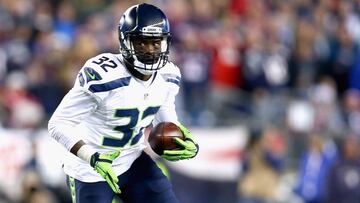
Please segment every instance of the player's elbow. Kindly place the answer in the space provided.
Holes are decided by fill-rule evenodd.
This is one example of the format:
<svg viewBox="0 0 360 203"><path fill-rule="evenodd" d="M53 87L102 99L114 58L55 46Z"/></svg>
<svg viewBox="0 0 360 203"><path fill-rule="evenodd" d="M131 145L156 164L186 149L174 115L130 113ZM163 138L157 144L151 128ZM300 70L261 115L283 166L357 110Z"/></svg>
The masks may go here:
<svg viewBox="0 0 360 203"><path fill-rule="evenodd" d="M48 121L48 132L50 133L48 133L51 137L57 141L59 141L60 140L62 135L63 127L62 128L60 122L52 118Z"/></svg>
<svg viewBox="0 0 360 203"><path fill-rule="evenodd" d="M48 131L50 136L56 139L57 132L59 131L60 126L59 126L61 122L60 120L55 118L54 115L49 119L48 123L48 127L47 125Z"/></svg>
<svg viewBox="0 0 360 203"><path fill-rule="evenodd" d="M48 127L48 131L50 135L53 135L54 130L55 132L56 126L56 122L51 118L48 122L47 129Z"/></svg>

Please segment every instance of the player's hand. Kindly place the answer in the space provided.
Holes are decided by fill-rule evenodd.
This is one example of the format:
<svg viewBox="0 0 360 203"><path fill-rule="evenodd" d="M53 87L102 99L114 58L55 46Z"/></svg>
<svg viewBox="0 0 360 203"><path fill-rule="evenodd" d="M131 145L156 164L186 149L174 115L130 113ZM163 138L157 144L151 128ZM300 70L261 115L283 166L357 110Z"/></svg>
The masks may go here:
<svg viewBox="0 0 360 203"><path fill-rule="evenodd" d="M176 161L185 159L189 159L194 157L197 155L199 148L198 144L194 141L193 135L191 134L187 128L180 124L178 126L179 128L182 132L184 134L185 140L183 140L179 138L174 138L176 143L183 149L177 150L164 150L162 157L163 158L170 161Z"/></svg>
<svg viewBox="0 0 360 203"><path fill-rule="evenodd" d="M115 173L112 168L112 162L120 155L120 151L112 151L114 152L103 153L105 154L95 153L91 158L90 165L104 178L114 192L120 194L121 192L117 183L119 181Z"/></svg>

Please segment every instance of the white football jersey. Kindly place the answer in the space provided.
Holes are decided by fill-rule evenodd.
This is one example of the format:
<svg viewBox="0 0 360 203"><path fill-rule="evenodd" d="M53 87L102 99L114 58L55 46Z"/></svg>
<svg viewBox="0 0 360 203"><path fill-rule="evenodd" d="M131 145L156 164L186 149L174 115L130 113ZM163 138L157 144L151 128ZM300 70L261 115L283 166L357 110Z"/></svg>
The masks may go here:
<svg viewBox="0 0 360 203"><path fill-rule="evenodd" d="M124 66L122 60L122 56L109 53L104 53L88 60L80 71L73 87L63 99L61 103L56 110L49 122L49 131L52 137L62 144L69 150L77 141L82 140L94 148L101 153L119 149L122 153L113 163L114 172L118 175L124 173L141 153L145 146L144 132L145 128L152 123L155 125L159 122L164 121L178 122L175 110L175 96L178 94L181 75L179 69L173 63L169 62L161 69L154 74L148 81L142 81L132 76ZM68 153L64 166L65 173L75 178L84 182L89 182L104 181L104 179L87 163L73 154Z"/></svg>

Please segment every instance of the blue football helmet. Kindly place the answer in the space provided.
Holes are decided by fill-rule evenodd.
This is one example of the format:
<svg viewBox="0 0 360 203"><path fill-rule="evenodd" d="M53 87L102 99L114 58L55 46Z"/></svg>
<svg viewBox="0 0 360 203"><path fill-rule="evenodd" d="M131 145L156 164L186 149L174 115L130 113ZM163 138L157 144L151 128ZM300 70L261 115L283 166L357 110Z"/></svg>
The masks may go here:
<svg viewBox="0 0 360 203"><path fill-rule="evenodd" d="M120 44L120 51L125 61L142 74L150 75L164 66L168 62L169 48L171 37L169 21L163 12L158 8L149 4L144 3L130 7L126 10L119 21L118 32ZM152 53L147 52L135 45L138 40L155 40L159 47Z"/></svg>

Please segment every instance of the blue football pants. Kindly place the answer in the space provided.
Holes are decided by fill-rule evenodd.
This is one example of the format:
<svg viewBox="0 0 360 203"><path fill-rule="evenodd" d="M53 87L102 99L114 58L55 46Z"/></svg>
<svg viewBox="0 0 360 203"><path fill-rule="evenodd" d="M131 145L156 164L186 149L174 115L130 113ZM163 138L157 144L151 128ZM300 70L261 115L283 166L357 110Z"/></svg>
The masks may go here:
<svg viewBox="0 0 360 203"><path fill-rule="evenodd" d="M144 152L143 152L133 163L129 170L119 176L119 185L121 190L120 199L125 203L179 203L172 189L171 183L152 159L151 157ZM111 203L116 194L111 189L109 185L104 181L92 183L88 183L80 181L68 176L68 185L71 191L73 203Z"/></svg>

